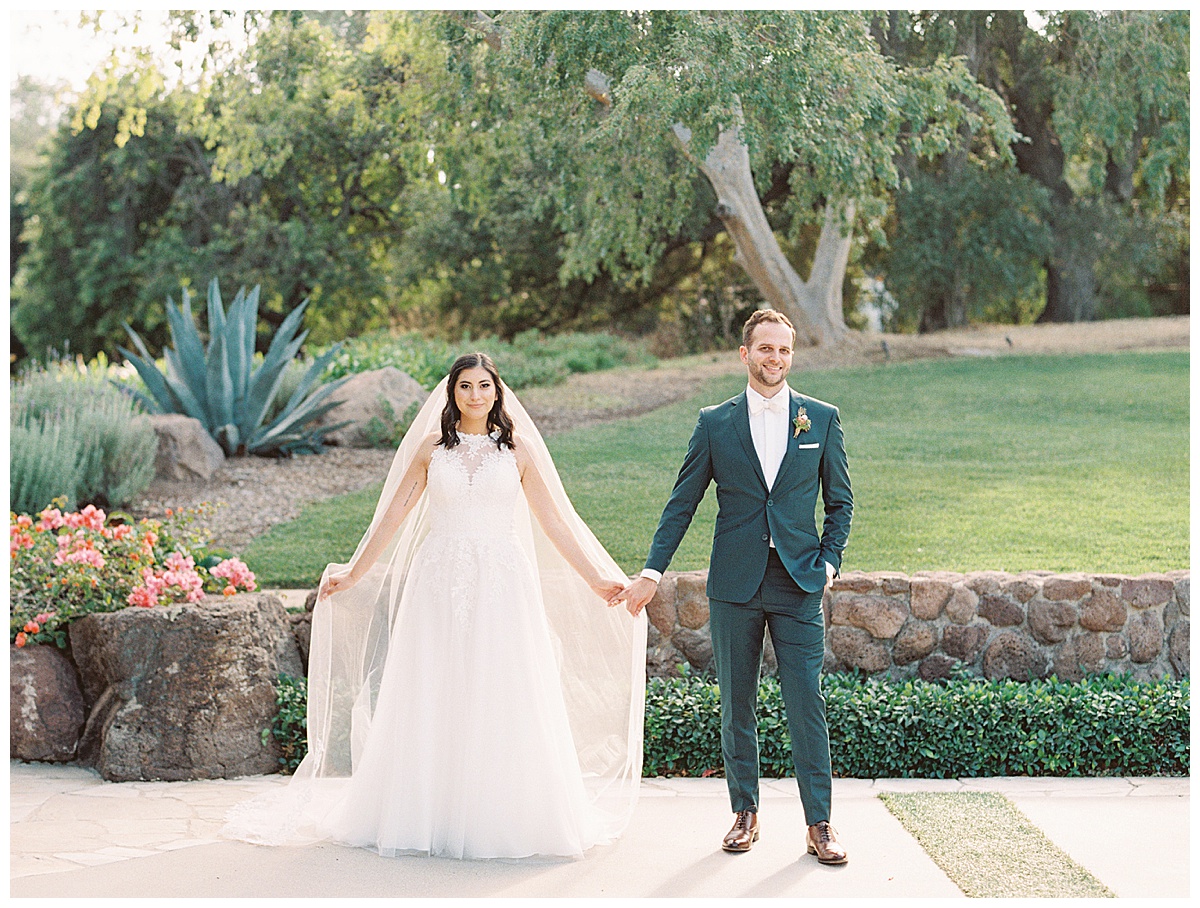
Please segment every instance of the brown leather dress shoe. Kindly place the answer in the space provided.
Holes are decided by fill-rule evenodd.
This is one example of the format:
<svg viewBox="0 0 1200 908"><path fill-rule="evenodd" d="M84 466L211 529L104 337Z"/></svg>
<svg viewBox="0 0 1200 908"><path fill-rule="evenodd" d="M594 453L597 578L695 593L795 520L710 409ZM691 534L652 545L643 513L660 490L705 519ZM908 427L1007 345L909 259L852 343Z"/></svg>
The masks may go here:
<svg viewBox="0 0 1200 908"><path fill-rule="evenodd" d="M745 810L735 813L735 821L730 831L724 838L722 844L723 849L730 852L742 852L749 851L752 845L759 837L758 821L756 812L751 810Z"/></svg>
<svg viewBox="0 0 1200 908"><path fill-rule="evenodd" d="M847 852L836 839L836 833L832 826L826 821L821 821L816 824L808 827L807 836L807 853L816 855L819 862L825 864L839 864L844 863L848 860Z"/></svg>

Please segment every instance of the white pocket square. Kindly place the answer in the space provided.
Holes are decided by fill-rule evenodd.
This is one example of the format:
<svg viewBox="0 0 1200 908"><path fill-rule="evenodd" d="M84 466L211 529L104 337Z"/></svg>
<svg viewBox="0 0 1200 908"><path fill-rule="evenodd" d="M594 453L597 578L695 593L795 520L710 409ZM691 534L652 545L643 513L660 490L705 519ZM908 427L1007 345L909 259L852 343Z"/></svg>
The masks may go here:
<svg viewBox="0 0 1200 908"><path fill-rule="evenodd" d="M813 443L809 444L799 444L796 449L815 449L820 447L820 443Z"/></svg>

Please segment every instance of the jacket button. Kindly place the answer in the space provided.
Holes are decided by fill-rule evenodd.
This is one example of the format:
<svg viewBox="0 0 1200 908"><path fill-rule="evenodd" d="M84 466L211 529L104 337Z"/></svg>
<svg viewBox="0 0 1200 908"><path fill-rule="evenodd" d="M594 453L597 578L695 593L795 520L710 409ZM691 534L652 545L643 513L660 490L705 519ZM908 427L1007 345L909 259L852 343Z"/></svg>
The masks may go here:
<svg viewBox="0 0 1200 908"><path fill-rule="evenodd" d="M772 507L773 505L773 501L774 500L768 499L767 503L766 503L768 507Z"/></svg>
<svg viewBox="0 0 1200 908"><path fill-rule="evenodd" d="M768 541L769 539L769 534L763 534L762 539L764 541Z"/></svg>

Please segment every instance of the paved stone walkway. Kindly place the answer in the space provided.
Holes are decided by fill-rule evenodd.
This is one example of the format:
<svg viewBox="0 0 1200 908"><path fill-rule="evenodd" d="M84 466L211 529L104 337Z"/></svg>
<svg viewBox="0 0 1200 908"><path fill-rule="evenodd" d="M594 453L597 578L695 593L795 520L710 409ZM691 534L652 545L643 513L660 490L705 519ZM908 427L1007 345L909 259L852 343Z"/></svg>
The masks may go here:
<svg viewBox="0 0 1200 908"><path fill-rule="evenodd" d="M1120 896L1186 898L1190 891L1190 779L1110 779L834 780L834 822L852 857L845 867L825 867L804 855L802 812L791 780L763 781L762 838L749 855L727 855L718 848L730 818L723 779L645 779L633 824L619 842L591 850L584 860L547 863L464 862L426 858L381 858L370 852L329 844L300 848L267 848L223 840L217 835L229 806L287 781L273 775L226 781L109 783L79 766L10 763L10 896L117 897L489 896L638 897L962 897L961 893L876 797L882 791L1000 791L1064 851Z"/></svg>

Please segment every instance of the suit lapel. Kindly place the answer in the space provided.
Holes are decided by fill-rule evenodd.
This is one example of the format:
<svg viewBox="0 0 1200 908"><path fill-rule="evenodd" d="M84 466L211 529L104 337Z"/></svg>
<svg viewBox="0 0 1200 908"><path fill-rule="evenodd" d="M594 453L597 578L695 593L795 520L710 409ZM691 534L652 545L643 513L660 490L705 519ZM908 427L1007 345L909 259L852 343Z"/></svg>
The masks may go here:
<svg viewBox="0 0 1200 908"><path fill-rule="evenodd" d="M766 490L766 482L759 457L754 446L749 424L749 410L745 391L731 401L731 411L730 415L734 433L737 437L757 477Z"/></svg>
<svg viewBox="0 0 1200 908"><path fill-rule="evenodd" d="M789 414L785 452L776 477L775 487L779 489L781 480L785 478L788 472L798 459L797 448L797 440L793 437L794 427L794 422L800 407L805 403L802 395L789 388L790 397Z"/></svg>

